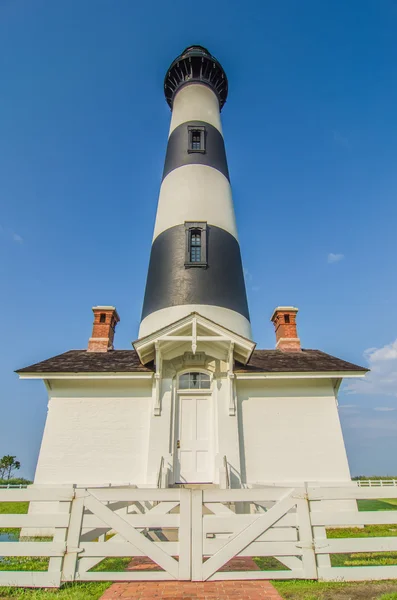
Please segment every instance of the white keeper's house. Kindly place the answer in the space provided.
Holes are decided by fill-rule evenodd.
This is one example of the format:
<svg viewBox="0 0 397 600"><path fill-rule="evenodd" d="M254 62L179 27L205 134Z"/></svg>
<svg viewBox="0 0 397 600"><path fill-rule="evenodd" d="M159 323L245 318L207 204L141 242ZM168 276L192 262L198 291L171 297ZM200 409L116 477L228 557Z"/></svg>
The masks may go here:
<svg viewBox="0 0 397 600"><path fill-rule="evenodd" d="M277 306L271 317L275 330L275 349L257 349L252 333L220 115L228 94L227 76L219 62L202 46L190 46L173 61L165 77L164 92L171 111L171 123L159 197L139 335L131 350L119 350L112 347L119 315L113 306L95 306L92 335L86 349L69 351L17 371L21 379L43 379L49 396L48 413L35 476L35 484L134 485L145 487L204 483L235 487L309 482L344 483L351 479L337 408L337 393L343 378L364 377L366 369L316 350L302 348L296 325L297 307Z"/></svg>

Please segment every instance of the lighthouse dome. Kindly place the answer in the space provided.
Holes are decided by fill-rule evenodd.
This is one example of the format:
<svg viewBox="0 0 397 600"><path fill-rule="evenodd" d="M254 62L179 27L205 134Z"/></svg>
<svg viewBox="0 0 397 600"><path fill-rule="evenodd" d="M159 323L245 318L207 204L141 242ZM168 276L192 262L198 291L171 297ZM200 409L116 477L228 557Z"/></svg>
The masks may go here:
<svg viewBox="0 0 397 600"><path fill-rule="evenodd" d="M226 101L228 93L228 83L226 73L217 59L204 47L200 45L193 45L187 47L172 63L167 72L164 83L164 91L167 102L172 109L174 97L179 90L184 86L191 83L201 83L210 87L216 94L221 110Z"/></svg>

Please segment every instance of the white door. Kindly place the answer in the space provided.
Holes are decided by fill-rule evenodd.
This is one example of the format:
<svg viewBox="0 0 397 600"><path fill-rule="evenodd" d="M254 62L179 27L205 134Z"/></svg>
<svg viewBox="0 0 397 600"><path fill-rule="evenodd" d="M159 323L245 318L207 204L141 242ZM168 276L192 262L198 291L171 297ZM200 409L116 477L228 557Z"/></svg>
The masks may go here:
<svg viewBox="0 0 397 600"><path fill-rule="evenodd" d="M176 482L199 483L213 482L212 445L211 406L211 397L198 395L190 395L188 396L179 396L179 421L177 430L176 467Z"/></svg>

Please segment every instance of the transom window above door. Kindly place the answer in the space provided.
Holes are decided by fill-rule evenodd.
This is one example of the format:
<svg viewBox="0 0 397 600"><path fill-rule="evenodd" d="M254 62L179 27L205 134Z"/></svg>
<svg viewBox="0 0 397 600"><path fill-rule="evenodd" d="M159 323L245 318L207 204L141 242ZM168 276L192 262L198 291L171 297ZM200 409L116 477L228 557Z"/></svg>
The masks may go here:
<svg viewBox="0 0 397 600"><path fill-rule="evenodd" d="M210 376L207 374L199 372L191 372L180 375L179 380L179 389L183 389L185 390L190 389L194 390L201 389L210 389Z"/></svg>

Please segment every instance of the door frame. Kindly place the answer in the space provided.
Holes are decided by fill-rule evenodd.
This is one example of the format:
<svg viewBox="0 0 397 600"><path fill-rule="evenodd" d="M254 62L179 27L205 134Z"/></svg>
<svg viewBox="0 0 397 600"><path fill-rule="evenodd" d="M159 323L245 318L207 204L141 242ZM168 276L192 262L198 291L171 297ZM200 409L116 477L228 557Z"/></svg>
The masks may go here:
<svg viewBox="0 0 397 600"><path fill-rule="evenodd" d="M177 373L175 384L175 400L174 415L173 432L174 432L172 445L173 453L173 479L174 483L184 483L179 481L179 456L177 444L181 432L180 415L181 417L180 404L181 396L203 396L208 398L210 403L210 416L209 451L211 462L211 481L201 482L204 483L213 483L215 480L215 433L216 429L215 414L215 406L213 389L214 383L214 377L212 373L205 369L201 368L197 368L193 366L185 369ZM203 373L210 376L210 389L179 389L179 377L184 373L196 372Z"/></svg>

